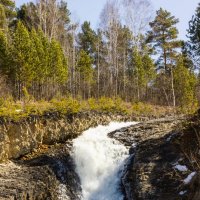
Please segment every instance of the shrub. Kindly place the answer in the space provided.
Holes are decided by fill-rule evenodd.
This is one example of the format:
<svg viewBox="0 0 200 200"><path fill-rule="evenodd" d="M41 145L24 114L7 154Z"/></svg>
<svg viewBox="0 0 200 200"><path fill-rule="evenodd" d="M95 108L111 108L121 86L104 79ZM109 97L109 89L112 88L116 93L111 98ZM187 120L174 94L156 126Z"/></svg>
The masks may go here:
<svg viewBox="0 0 200 200"><path fill-rule="evenodd" d="M138 103L133 103L132 106L132 113L138 115L148 115L152 113L153 111L153 107L149 104L145 104L141 102L136 102Z"/></svg>
<svg viewBox="0 0 200 200"><path fill-rule="evenodd" d="M79 112L81 107L79 102L76 100L70 97L68 98L62 99L58 101L57 99L52 99L51 102L52 106L55 111L59 111L62 114L68 114L75 113Z"/></svg>
<svg viewBox="0 0 200 200"><path fill-rule="evenodd" d="M113 112L115 107L115 103L114 102L111 98L101 97L98 101L99 109L100 111L107 112Z"/></svg>
<svg viewBox="0 0 200 200"><path fill-rule="evenodd" d="M128 111L126 103L124 102L123 101L120 97L118 97L114 99L115 106L114 111L121 113L128 113Z"/></svg>
<svg viewBox="0 0 200 200"><path fill-rule="evenodd" d="M96 102L96 99L93 98L89 98L87 102L89 106L89 110L96 111L100 108L99 107L97 100Z"/></svg>
<svg viewBox="0 0 200 200"><path fill-rule="evenodd" d="M79 102L78 100L77 102L77 100L70 97L70 98L67 99L66 102L67 100L66 110L68 114L73 113L78 113L80 110L81 106Z"/></svg>

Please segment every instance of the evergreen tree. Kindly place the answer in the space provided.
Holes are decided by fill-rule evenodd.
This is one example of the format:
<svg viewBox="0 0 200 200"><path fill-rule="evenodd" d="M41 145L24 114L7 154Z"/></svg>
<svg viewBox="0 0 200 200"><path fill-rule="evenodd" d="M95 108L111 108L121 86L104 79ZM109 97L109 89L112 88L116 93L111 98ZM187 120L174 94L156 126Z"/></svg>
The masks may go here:
<svg viewBox="0 0 200 200"><path fill-rule="evenodd" d="M33 62L34 67L35 75L36 73L35 80L41 83L44 82L45 78L46 77L48 73L47 72L48 62L46 62L46 56L44 47L42 42L42 38L40 36L41 32L38 34L35 30L36 29L32 29L31 33L30 34L32 42L34 46L34 53L35 55L33 59L34 59L34 64Z"/></svg>
<svg viewBox="0 0 200 200"><path fill-rule="evenodd" d="M148 84L149 84L153 81L156 75L155 70L155 66L152 59L151 58L147 53L144 53L143 56L141 52L140 52L135 48L134 47L132 61L133 69L133 73L132 82L134 79L137 87L137 100L141 101L143 96L144 98L144 94L147 98L147 94Z"/></svg>
<svg viewBox="0 0 200 200"><path fill-rule="evenodd" d="M178 63L177 61L177 66L174 71L174 82L176 98L179 105L182 109L187 109L187 111L191 111L191 109L195 110L197 107L197 101L195 93L195 89L197 82L197 80L194 73L189 70L185 65L184 67L184 60L182 56L179 56Z"/></svg>
<svg viewBox="0 0 200 200"><path fill-rule="evenodd" d="M4 8L5 14L6 14L6 18L7 18L10 23L11 21L16 15L15 9L15 5L14 1L10 0L0 0L0 6L1 4Z"/></svg>
<svg viewBox="0 0 200 200"><path fill-rule="evenodd" d="M160 56L158 62L157 62L159 66L158 69L163 68L164 68L164 73L168 74L170 78L171 90L173 106L175 107L176 105L176 101L174 88L174 84L173 69L175 65L177 54L177 48L181 48L181 41L177 40L178 35L178 31L175 25L178 23L178 19L177 19L173 16L171 16L171 13L161 8L157 11L157 14L153 22L150 23L151 29L148 34L148 39L153 45L157 52Z"/></svg>
<svg viewBox="0 0 200 200"><path fill-rule="evenodd" d="M33 29L33 28L37 30L39 25L39 19L37 11L37 9L36 5L32 2L31 2L27 4L23 4L17 11L17 19L23 22L23 23L26 27L29 30Z"/></svg>
<svg viewBox="0 0 200 200"><path fill-rule="evenodd" d="M88 54L83 50L81 50L79 54L79 58L77 64L77 69L81 74L83 77L85 81L90 82L92 79L93 75L92 60Z"/></svg>
<svg viewBox="0 0 200 200"><path fill-rule="evenodd" d="M129 69L128 71L129 67L133 67L131 66L132 48L132 34L129 28L125 26L121 26L119 27L118 42L118 46L117 50L118 54L118 71L119 71L118 75L119 89L118 89L120 92L122 97L127 99L126 91L133 90L130 88L128 88L128 79L129 73L128 75ZM132 84L133 83L129 84L132 85ZM130 91L129 94L130 96Z"/></svg>
<svg viewBox="0 0 200 200"><path fill-rule="evenodd" d="M20 100L21 98L22 92L22 88L25 87L29 87L31 83L35 76L34 69L34 51L34 46L29 35L28 31L23 24L19 21L15 32L14 35L12 47L12 53L13 65L11 69L14 72L15 82L17 82L18 95L17 95Z"/></svg>
<svg viewBox="0 0 200 200"><path fill-rule="evenodd" d="M96 84L97 88L93 88L95 89L96 96L98 96L98 97L103 94L105 95L106 88L106 84L105 83L108 79L108 69L106 57L107 53L107 48L105 43L103 39L103 34L101 30L99 29L98 28L96 35L96 40L97 40L95 45L96 45L95 49L96 49L94 56L94 62L95 66L94 71L95 74L94 74L97 85Z"/></svg>
<svg viewBox="0 0 200 200"><path fill-rule="evenodd" d="M145 72L144 79L144 85L146 85L147 87L148 83L149 83L154 80L154 79L156 75L155 67L154 63L152 59L148 54L144 54L142 58L143 67Z"/></svg>
<svg viewBox="0 0 200 200"><path fill-rule="evenodd" d="M144 78L145 80L145 73L142 60L142 57L138 50L135 48L134 47L133 54L132 62L133 66L134 74L136 78L137 92L137 100L140 101L141 95L141 90L145 85Z"/></svg>
<svg viewBox="0 0 200 200"><path fill-rule="evenodd" d="M7 24L6 17L4 9L4 8L0 3L0 30L6 32L7 32Z"/></svg>
<svg viewBox="0 0 200 200"><path fill-rule="evenodd" d="M68 77L68 73L67 62L60 44L56 40L52 40L51 44L50 45L50 54L49 59L50 71L50 75L56 83L61 84L67 83L66 82Z"/></svg>
<svg viewBox="0 0 200 200"><path fill-rule="evenodd" d="M181 51L184 64L184 66L188 68L188 69L192 71L195 70L195 62L194 62L192 53L191 49L191 45L187 42L183 42L183 45Z"/></svg>
<svg viewBox="0 0 200 200"><path fill-rule="evenodd" d="M178 35L178 31L175 25L180 21L173 16L171 16L171 13L161 8L155 13L157 14L154 20L150 23L151 31L148 32L148 42L151 42L158 55L160 55L158 62L160 68L164 67L165 72L170 71L170 66L176 54L176 49L180 47L181 47L181 42L177 40Z"/></svg>
<svg viewBox="0 0 200 200"><path fill-rule="evenodd" d="M95 31L91 29L90 24L89 22L85 21L82 26L81 28L82 32L78 34L79 42L80 49L83 49L88 55L93 56L94 52L95 52L96 48L97 37Z"/></svg>
<svg viewBox="0 0 200 200"><path fill-rule="evenodd" d="M3 31L0 30L0 72L6 75L8 75L9 71L9 66L7 66L11 63L9 63L9 59L7 39Z"/></svg>
<svg viewBox="0 0 200 200"><path fill-rule="evenodd" d="M90 91L91 84L93 80L93 71L94 71L92 67L92 60L88 54L83 50L81 50L79 54L79 58L77 62L77 67L76 65L77 70L80 74L81 81L80 79L79 81L79 85L83 84L83 89L82 87L84 99L86 96L86 91L85 87L87 86L88 90L88 96L90 96L91 89Z"/></svg>
<svg viewBox="0 0 200 200"><path fill-rule="evenodd" d="M40 40L41 44L37 44L41 47L38 49L42 48L44 50L40 50L42 51L40 55L39 56L41 57L42 61L41 61L43 64L44 76L46 76L46 78L50 76L49 62L50 58L50 43L47 37L46 38L42 30L40 28L37 32L38 38L39 36L39 42Z"/></svg>
<svg viewBox="0 0 200 200"><path fill-rule="evenodd" d="M70 11L68 9L67 2L66 2L62 0L61 0L59 4L58 15L59 16L58 23L58 29L57 34L58 34L56 38L61 44L62 44L64 40L67 40L68 36L68 32L70 28Z"/></svg>
<svg viewBox="0 0 200 200"><path fill-rule="evenodd" d="M196 9L195 15L193 16L189 23L188 36L188 37L190 40L190 50L193 54L194 57L193 57L196 63L196 67L199 67L200 57L200 3L199 3L197 8Z"/></svg>

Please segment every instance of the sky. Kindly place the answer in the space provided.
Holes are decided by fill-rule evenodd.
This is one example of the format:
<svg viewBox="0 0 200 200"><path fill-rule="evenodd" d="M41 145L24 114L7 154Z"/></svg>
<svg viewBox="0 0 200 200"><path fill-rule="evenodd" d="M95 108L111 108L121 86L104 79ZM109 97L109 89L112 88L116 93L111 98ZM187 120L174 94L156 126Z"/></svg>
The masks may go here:
<svg viewBox="0 0 200 200"><path fill-rule="evenodd" d="M191 19L195 12L195 10L199 2L199 0L151 0L153 7L155 11L159 9L161 7L169 11L177 18L179 18L179 24L177 25L179 32L179 38L182 39L186 39L186 36L188 25L189 20ZM72 19L73 17L75 21L79 21L81 23L86 20L91 22L92 27L94 28L97 26L99 18L101 11L107 0L67 0L69 9L72 14ZM18 7L22 4L27 2L30 0L16 0L16 4Z"/></svg>

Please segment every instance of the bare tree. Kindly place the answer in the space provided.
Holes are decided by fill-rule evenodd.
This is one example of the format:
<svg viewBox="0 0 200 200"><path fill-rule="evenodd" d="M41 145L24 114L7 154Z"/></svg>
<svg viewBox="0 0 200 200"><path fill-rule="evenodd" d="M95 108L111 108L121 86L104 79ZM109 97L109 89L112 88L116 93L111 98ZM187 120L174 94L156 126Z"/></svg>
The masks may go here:
<svg viewBox="0 0 200 200"><path fill-rule="evenodd" d="M118 84L118 71L119 73L117 55L118 54L117 50L118 40L118 32L120 24L121 24L120 19L119 8L119 4L117 0L108 0L103 9L100 18L101 16L101 24L104 34L106 38L108 54L109 72L110 76L109 81L109 85L113 85L115 82L115 90L114 95L117 96L118 90L117 92Z"/></svg>
<svg viewBox="0 0 200 200"><path fill-rule="evenodd" d="M125 23L133 33L133 40L135 43L137 45L140 39L140 34L144 33L147 29L150 21L151 21L153 13L152 10L152 6L149 0L122 0L122 3L124 10L123 12L124 14Z"/></svg>
<svg viewBox="0 0 200 200"><path fill-rule="evenodd" d="M54 38L58 40L62 40L61 39L66 32L68 28L67 26L65 25L69 23L68 14L69 14L64 1L52 0L38 0L37 3L37 12L39 19L39 26L43 31L46 37L47 36L48 37L50 41Z"/></svg>

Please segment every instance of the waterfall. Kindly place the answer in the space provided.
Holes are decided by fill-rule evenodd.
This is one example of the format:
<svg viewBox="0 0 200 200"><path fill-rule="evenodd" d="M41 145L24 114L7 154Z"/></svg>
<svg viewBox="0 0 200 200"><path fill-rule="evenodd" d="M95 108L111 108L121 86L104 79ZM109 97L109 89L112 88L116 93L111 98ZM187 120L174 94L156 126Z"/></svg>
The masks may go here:
<svg viewBox="0 0 200 200"><path fill-rule="evenodd" d="M128 156L128 149L124 145L117 141L113 139L108 137L108 133L121 128L135 124L135 122L120 123L118 122L111 122L109 125L105 126L100 125L95 128L91 128L86 131L80 136L77 139L73 140L73 147L72 156L75 162L76 166L76 171L80 177L82 189L83 200L123 200L123 195L120 189L121 178L123 169L124 163Z"/></svg>

